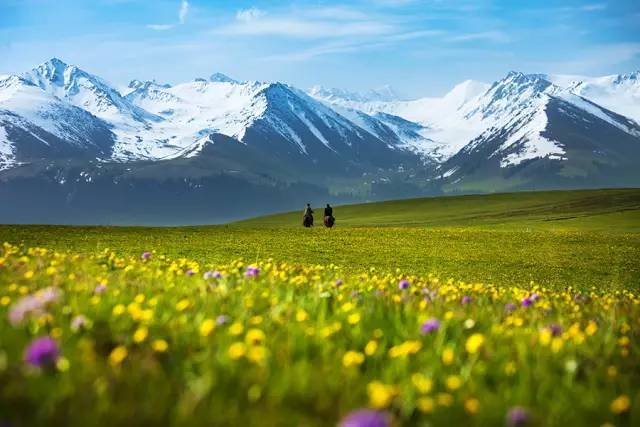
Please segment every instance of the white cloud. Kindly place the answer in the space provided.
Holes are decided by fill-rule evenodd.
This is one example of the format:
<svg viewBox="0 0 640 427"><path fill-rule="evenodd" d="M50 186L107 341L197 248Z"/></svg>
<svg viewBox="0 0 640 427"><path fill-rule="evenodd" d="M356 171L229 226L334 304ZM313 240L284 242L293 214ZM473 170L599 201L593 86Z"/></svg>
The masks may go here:
<svg viewBox="0 0 640 427"><path fill-rule="evenodd" d="M188 0L181 0L180 7L178 14L178 21L180 25L185 24L189 11L190 6ZM158 31L164 31L172 29L176 27L176 24L147 24L146 28Z"/></svg>
<svg viewBox="0 0 640 427"><path fill-rule="evenodd" d="M333 8L309 9L299 12L272 15L254 7L247 9L240 10L236 13L235 21L215 31L220 34L240 36L260 36L267 35L300 38L332 38L377 35L391 33L394 29L392 25L382 21L370 18L364 14L355 12L349 9Z"/></svg>
<svg viewBox="0 0 640 427"><path fill-rule="evenodd" d="M187 16L189 12L189 2L186 0L181 0L181 3L179 13L179 20L180 24L184 24L186 22Z"/></svg>
<svg viewBox="0 0 640 427"><path fill-rule="evenodd" d="M150 24L146 25L146 29L147 28L158 31L163 31L171 29L175 27L175 25L171 24Z"/></svg>
<svg viewBox="0 0 640 427"><path fill-rule="evenodd" d="M454 42L482 41L487 41L494 42L505 43L510 41L510 37L505 33L501 31L486 31L488 32L483 32L463 34L449 38L449 41Z"/></svg>
<svg viewBox="0 0 640 427"><path fill-rule="evenodd" d="M242 22L248 23L256 20L266 15L266 12L254 7L247 9L238 10L236 14L236 20Z"/></svg>

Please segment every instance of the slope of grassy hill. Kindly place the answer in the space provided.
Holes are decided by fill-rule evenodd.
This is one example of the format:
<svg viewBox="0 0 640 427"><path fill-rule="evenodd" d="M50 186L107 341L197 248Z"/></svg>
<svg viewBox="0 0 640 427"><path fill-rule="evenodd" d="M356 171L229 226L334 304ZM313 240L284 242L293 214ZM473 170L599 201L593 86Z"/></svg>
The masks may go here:
<svg viewBox="0 0 640 427"><path fill-rule="evenodd" d="M378 270L387 272L397 270L418 274L435 273L442 276L500 284L528 284L531 280L554 287L638 287L640 283L640 189L540 192L419 199L336 207L337 226L329 231L320 225L311 229L301 228L301 212L264 217L222 226L154 228L116 227L0 226L0 241L94 254L108 247L126 256L148 250L173 257L182 257L220 264L241 257L249 262L271 258L301 264L335 264L348 271Z"/></svg>
<svg viewBox="0 0 640 427"><path fill-rule="evenodd" d="M635 189L528 192L425 198L343 206L336 208L334 213L340 226L367 227L475 227L509 229L533 228L538 229L573 230L640 231L640 189ZM300 225L301 212L290 212L240 221L237 225L258 227L279 226L296 227ZM315 208L316 218L321 221L324 204Z"/></svg>

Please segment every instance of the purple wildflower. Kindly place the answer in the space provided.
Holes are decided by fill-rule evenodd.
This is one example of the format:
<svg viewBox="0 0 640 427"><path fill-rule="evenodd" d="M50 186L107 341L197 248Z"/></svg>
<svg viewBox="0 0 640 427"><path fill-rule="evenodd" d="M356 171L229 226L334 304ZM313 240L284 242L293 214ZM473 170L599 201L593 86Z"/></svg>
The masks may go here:
<svg viewBox="0 0 640 427"><path fill-rule="evenodd" d="M107 290L107 286L104 284L98 284L94 289L94 293L97 294L101 294L105 291Z"/></svg>
<svg viewBox="0 0 640 427"><path fill-rule="evenodd" d="M335 286L338 287L342 285L343 284L343 280L341 279L337 279L335 282Z"/></svg>
<svg viewBox="0 0 640 427"><path fill-rule="evenodd" d="M222 276L222 274L218 271L214 271L213 273L213 277L216 279L220 279Z"/></svg>
<svg viewBox="0 0 640 427"><path fill-rule="evenodd" d="M80 329L85 326L87 322L87 318L83 315L78 315L73 318L71 322L71 328L76 331Z"/></svg>
<svg viewBox="0 0 640 427"><path fill-rule="evenodd" d="M422 334L426 334L437 331L438 330L440 326L440 322L438 319L434 318L430 318L422 324L420 330Z"/></svg>
<svg viewBox="0 0 640 427"><path fill-rule="evenodd" d="M41 367L51 366L55 364L60 355L60 349L56 341L52 338L48 336L35 339L27 348L25 352L24 359L25 361L34 366Z"/></svg>
<svg viewBox="0 0 640 427"><path fill-rule="evenodd" d="M219 326L224 325L222 324L228 323L229 319L230 318L226 315L218 315L216 319L216 324Z"/></svg>
<svg viewBox="0 0 640 427"><path fill-rule="evenodd" d="M553 323L552 323L548 325L547 324L547 329L550 331L553 336L557 336L561 335L562 331L562 329L561 325Z"/></svg>
<svg viewBox="0 0 640 427"><path fill-rule="evenodd" d="M513 303L510 302L505 304L504 309L507 312L513 312L518 307Z"/></svg>
<svg viewBox="0 0 640 427"><path fill-rule="evenodd" d="M530 297L525 297L527 298L522 299L521 304L524 307L528 307L532 305L533 303L533 302Z"/></svg>
<svg viewBox="0 0 640 427"><path fill-rule="evenodd" d="M389 427L390 425L389 417L386 413L367 409L361 409L352 412L340 421L339 427Z"/></svg>
<svg viewBox="0 0 640 427"><path fill-rule="evenodd" d="M211 271L206 271L203 275L203 279L208 280L212 278L213 278L213 272Z"/></svg>
<svg viewBox="0 0 640 427"><path fill-rule="evenodd" d="M141 259L144 261L146 261L151 258L152 255L151 252L145 251L141 254Z"/></svg>
<svg viewBox="0 0 640 427"><path fill-rule="evenodd" d="M188 269L185 273L186 275L190 277L194 275L195 273L192 269Z"/></svg>
<svg viewBox="0 0 640 427"><path fill-rule="evenodd" d="M245 277L256 277L259 275L260 271L260 269L256 267L252 266L248 266L245 272Z"/></svg>
<svg viewBox="0 0 640 427"><path fill-rule="evenodd" d="M465 296L467 295L463 296L461 300L461 304L466 305L466 304L470 304L472 302L472 298L469 296Z"/></svg>
<svg viewBox="0 0 640 427"><path fill-rule="evenodd" d="M50 287L39 291L34 294L25 296L20 299L10 308L8 317L11 324L14 326L21 324L27 317L38 317L44 314L46 311L47 306L58 301L62 293L56 288Z"/></svg>
<svg viewBox="0 0 640 427"><path fill-rule="evenodd" d="M533 293L530 297L530 298L533 302L537 301L540 297L537 293Z"/></svg>
<svg viewBox="0 0 640 427"><path fill-rule="evenodd" d="M407 280L404 279L400 281L398 285L398 288L402 290L407 289L409 288L410 284Z"/></svg>
<svg viewBox="0 0 640 427"><path fill-rule="evenodd" d="M521 407L514 407L507 412L506 421L506 425L510 427L521 427L527 425L530 419L529 414L527 410Z"/></svg>

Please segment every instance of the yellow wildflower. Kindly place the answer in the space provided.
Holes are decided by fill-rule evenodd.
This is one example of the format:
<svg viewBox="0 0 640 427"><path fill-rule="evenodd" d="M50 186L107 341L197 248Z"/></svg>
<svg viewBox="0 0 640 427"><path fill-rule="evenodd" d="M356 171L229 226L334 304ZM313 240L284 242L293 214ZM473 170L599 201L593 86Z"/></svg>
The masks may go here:
<svg viewBox="0 0 640 427"><path fill-rule="evenodd" d="M354 313L350 315L349 315L347 320L349 324L354 325L360 322L361 317L359 313Z"/></svg>
<svg viewBox="0 0 640 427"><path fill-rule="evenodd" d="M234 322L229 328L229 333L230 335L235 336L242 334L244 330L244 328L242 324L238 322Z"/></svg>
<svg viewBox="0 0 640 427"><path fill-rule="evenodd" d="M232 344L231 345L228 350L228 354L231 359L236 360L242 357L246 354L247 348L247 347L244 343L240 342L236 342Z"/></svg>
<svg viewBox="0 0 640 427"><path fill-rule="evenodd" d="M484 343L485 339L483 335L479 333L475 333L468 338L465 344L465 347L468 353L474 354L477 353Z"/></svg>
<svg viewBox="0 0 640 427"><path fill-rule="evenodd" d="M460 377L455 375L451 375L446 378L446 386L448 390L454 391L460 388L462 384L462 381Z"/></svg>
<svg viewBox="0 0 640 427"><path fill-rule="evenodd" d="M201 324L199 329L200 335L204 337L208 337L214 329L215 327L215 323L213 319L205 319Z"/></svg>
<svg viewBox="0 0 640 427"><path fill-rule="evenodd" d="M426 394L430 392L432 388L432 380L427 377L421 373L414 373L411 377L411 381L418 392L422 394Z"/></svg>
<svg viewBox="0 0 640 427"><path fill-rule="evenodd" d="M437 396L437 403L441 406L447 407L452 405L453 403L453 397L451 394L447 393L439 393Z"/></svg>
<svg viewBox="0 0 640 427"><path fill-rule="evenodd" d="M480 407L480 404L478 400L474 398L470 398L465 400L464 404L464 408L467 413L472 414L472 415L477 413Z"/></svg>
<svg viewBox="0 0 640 427"><path fill-rule="evenodd" d="M370 356L376 353L378 347L378 343L374 340L370 340L366 345L364 350L366 355Z"/></svg>
<svg viewBox="0 0 640 427"><path fill-rule="evenodd" d="M127 357L128 353L127 349L123 346L118 346L112 350L109 356L109 362L112 366L116 366L120 364Z"/></svg>
<svg viewBox="0 0 640 427"><path fill-rule="evenodd" d="M135 343L139 343L144 342L148 335L148 328L144 327L139 327L135 332L133 336L133 339Z"/></svg>
<svg viewBox="0 0 640 427"><path fill-rule="evenodd" d="M308 315L306 311L301 309L299 309L296 314L296 320L299 322L303 322L308 319Z"/></svg>
<svg viewBox="0 0 640 427"><path fill-rule="evenodd" d="M363 363L365 358L363 354L359 352L355 351L347 351L344 355L342 360L343 366L348 368L350 367L359 365Z"/></svg>
<svg viewBox="0 0 640 427"><path fill-rule="evenodd" d="M245 338L245 342L249 345L256 346L261 345L265 342L266 337L263 331L259 329L254 328L247 331Z"/></svg>
<svg viewBox="0 0 640 427"><path fill-rule="evenodd" d="M185 299L181 299L176 305L176 309L179 311L183 311L189 308L190 304L189 300Z"/></svg>
<svg viewBox="0 0 640 427"><path fill-rule="evenodd" d="M432 413L435 405L435 404L432 398L426 397L421 397L416 401L416 405L420 412L427 414Z"/></svg>
<svg viewBox="0 0 640 427"><path fill-rule="evenodd" d="M621 395L614 399L611 403L610 407L611 411L615 414L620 414L628 411L630 407L631 403L630 398L626 395Z"/></svg>
<svg viewBox="0 0 640 427"><path fill-rule="evenodd" d="M455 355L454 356L454 352L451 348L447 347L449 348L445 348L442 354L441 358L444 365L450 365L453 363Z"/></svg>
<svg viewBox="0 0 640 427"><path fill-rule="evenodd" d="M371 406L376 409L382 409L388 407L391 403L396 393L396 387L389 385L383 383L378 381L374 381L369 383L367 387L367 391L369 396L369 401Z"/></svg>
<svg viewBox="0 0 640 427"><path fill-rule="evenodd" d="M157 339L152 342L152 349L157 352L160 353L166 352L168 348L168 344L165 340L161 339Z"/></svg>

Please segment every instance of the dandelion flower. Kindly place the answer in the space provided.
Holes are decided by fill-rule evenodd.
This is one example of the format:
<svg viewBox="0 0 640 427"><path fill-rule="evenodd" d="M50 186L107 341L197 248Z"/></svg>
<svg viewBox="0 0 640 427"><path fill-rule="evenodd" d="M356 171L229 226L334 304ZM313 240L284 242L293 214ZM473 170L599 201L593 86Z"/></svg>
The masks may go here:
<svg viewBox="0 0 640 427"><path fill-rule="evenodd" d="M200 335L204 337L205 337L209 336L214 329L215 328L215 324L214 320L210 319L206 319L201 323L200 328Z"/></svg>
<svg viewBox="0 0 640 427"><path fill-rule="evenodd" d="M159 353L163 353L167 351L168 347L168 342L162 339L157 339L152 342L152 349L157 352Z"/></svg>
<svg viewBox="0 0 640 427"><path fill-rule="evenodd" d="M468 338L465 344L465 348L469 354L473 354L477 353L484 343L485 339L483 335L478 333L475 333Z"/></svg>
<svg viewBox="0 0 640 427"><path fill-rule="evenodd" d="M630 398L626 395L620 395L615 399L611 402L610 409L612 413L616 414L620 414L628 411L630 407L631 403Z"/></svg>
<svg viewBox="0 0 640 427"><path fill-rule="evenodd" d="M122 363L123 360L127 357L128 353L127 349L123 346L116 346L111 352L109 356L109 362L112 366L116 366Z"/></svg>

